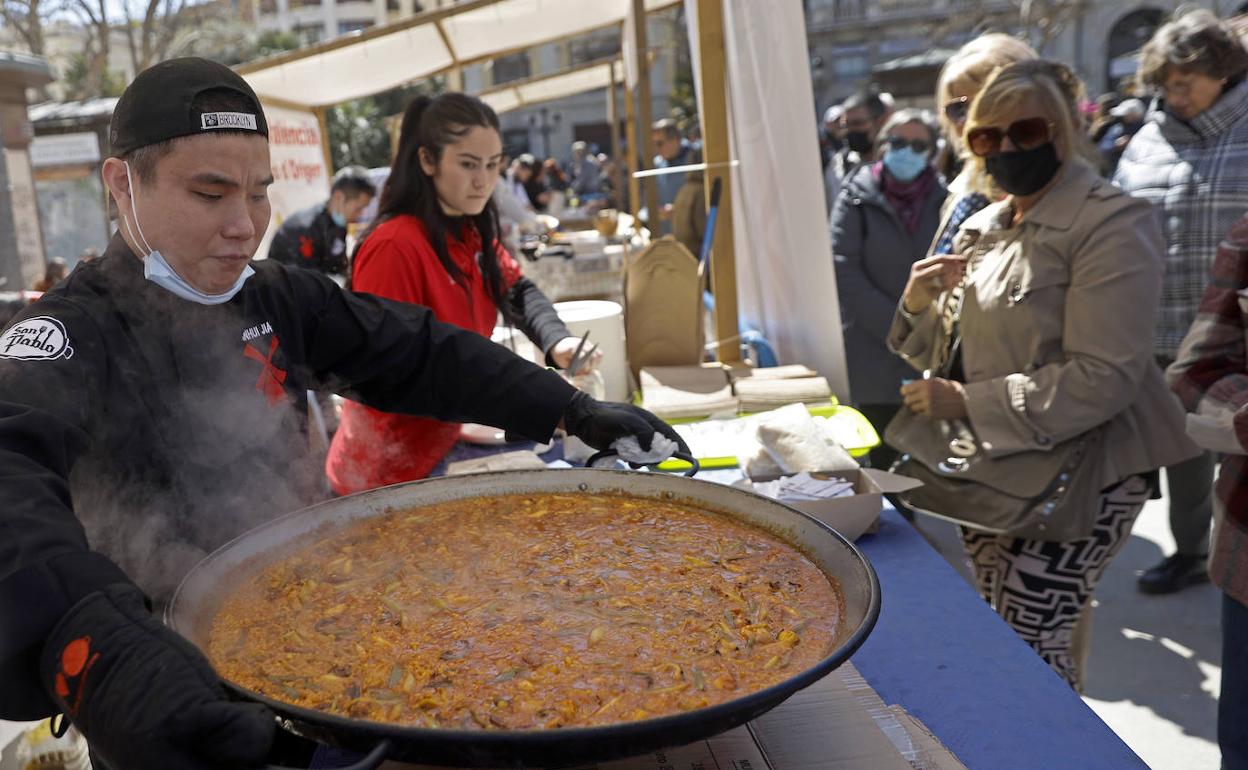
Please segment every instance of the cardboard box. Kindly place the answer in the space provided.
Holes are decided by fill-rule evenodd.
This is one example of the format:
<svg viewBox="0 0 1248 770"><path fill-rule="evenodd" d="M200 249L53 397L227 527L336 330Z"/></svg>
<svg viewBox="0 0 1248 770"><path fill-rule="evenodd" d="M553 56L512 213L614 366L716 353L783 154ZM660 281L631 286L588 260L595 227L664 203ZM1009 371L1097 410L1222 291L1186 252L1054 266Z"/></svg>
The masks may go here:
<svg viewBox="0 0 1248 770"><path fill-rule="evenodd" d="M854 495L823 500L780 500L785 503L827 524L851 541L868 532L873 530L883 506L883 495L901 492L920 486L922 483L911 478L874 469L862 469L810 474L817 478L841 478L854 483ZM753 490L753 484L747 481L740 484L744 488Z"/></svg>

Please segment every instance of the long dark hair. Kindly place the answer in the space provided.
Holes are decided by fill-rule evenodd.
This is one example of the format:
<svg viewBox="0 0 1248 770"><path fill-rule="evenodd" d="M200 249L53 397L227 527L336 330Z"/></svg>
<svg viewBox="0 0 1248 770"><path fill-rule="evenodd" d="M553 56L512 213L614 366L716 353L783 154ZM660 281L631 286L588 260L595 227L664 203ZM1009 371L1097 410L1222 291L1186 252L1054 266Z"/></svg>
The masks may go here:
<svg viewBox="0 0 1248 770"><path fill-rule="evenodd" d="M482 256L480 264L489 296L505 317L509 315L506 300L507 292L494 248L499 226L496 206L491 195L482 211L475 216L451 217L443 213L433 180L421 167L418 151L423 146L436 163L440 162L446 146L463 137L475 126L499 130L499 120L493 109L477 97L452 91L436 97L418 96L409 105L403 117L398 148L378 204L378 215L361 237L355 254L378 225L395 217L407 214L417 217L425 226L438 259L454 281L464 283L467 277L450 256L447 245L448 231L458 238L464 224L471 224L480 236Z"/></svg>

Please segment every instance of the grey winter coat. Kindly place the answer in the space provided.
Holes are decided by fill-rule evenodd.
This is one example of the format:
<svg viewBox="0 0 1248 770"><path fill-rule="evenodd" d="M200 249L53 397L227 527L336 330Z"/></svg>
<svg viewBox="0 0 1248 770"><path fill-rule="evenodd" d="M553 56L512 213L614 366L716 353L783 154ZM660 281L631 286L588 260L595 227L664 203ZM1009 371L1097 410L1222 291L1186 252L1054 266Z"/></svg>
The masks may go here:
<svg viewBox="0 0 1248 770"><path fill-rule="evenodd" d="M941 221L941 207L947 192L943 184L935 183L924 202L919 226L913 235L908 234L898 215L877 185L869 165L863 165L845 182L830 215L830 230L852 399L857 404L899 404L901 380L915 377L912 368L887 348L887 341L894 314L913 263L925 257Z"/></svg>
<svg viewBox="0 0 1248 770"><path fill-rule="evenodd" d="M1155 353L1173 360L1197 313L1219 244L1248 208L1248 80L1229 90L1209 108L1188 123L1178 120L1155 103L1145 124L1126 147L1118 166L1113 182L1129 194L1147 200L1160 209L1166 248L1164 259L1165 272L1159 307Z"/></svg>

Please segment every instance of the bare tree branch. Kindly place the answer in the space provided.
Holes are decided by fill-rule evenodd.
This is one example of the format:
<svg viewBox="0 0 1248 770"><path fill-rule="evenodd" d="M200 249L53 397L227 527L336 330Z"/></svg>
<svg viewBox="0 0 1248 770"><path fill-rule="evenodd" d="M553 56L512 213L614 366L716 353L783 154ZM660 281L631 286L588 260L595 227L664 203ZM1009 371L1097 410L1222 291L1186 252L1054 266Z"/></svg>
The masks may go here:
<svg viewBox="0 0 1248 770"><path fill-rule="evenodd" d="M1018 7L1021 26L1035 49L1043 54L1045 48L1063 32L1067 25L1085 14L1087 9L1085 0L1015 0Z"/></svg>
<svg viewBox="0 0 1248 770"><path fill-rule="evenodd" d="M13 28L28 50L35 55L45 54L44 26L59 10L59 5L41 0L3 0L0 4L0 18L6 26Z"/></svg>

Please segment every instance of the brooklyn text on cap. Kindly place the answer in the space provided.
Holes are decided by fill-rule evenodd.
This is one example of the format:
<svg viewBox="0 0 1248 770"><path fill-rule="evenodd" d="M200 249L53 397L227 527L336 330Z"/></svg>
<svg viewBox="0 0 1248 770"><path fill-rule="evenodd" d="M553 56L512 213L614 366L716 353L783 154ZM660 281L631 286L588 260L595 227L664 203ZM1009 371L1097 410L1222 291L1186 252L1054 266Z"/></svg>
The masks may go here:
<svg viewBox="0 0 1248 770"><path fill-rule="evenodd" d="M225 130L255 132L267 137L268 129L262 107L254 92L243 78L226 66L201 58L189 57L168 60L157 64L139 74L122 95L113 113L110 129L112 152L119 156L138 148L180 137ZM242 98L245 108L231 111L196 110L193 105L197 95L210 90L231 90Z"/></svg>

